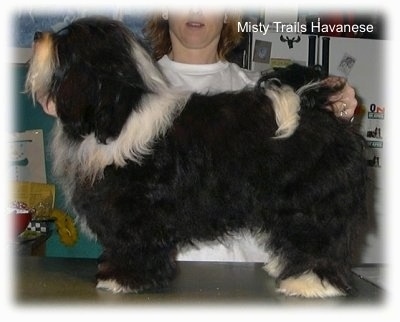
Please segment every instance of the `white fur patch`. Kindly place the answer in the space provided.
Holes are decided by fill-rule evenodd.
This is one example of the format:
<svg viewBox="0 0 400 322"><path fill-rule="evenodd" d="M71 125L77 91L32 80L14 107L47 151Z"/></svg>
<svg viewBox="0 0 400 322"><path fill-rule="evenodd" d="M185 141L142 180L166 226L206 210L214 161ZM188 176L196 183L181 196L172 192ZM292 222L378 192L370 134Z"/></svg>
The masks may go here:
<svg viewBox="0 0 400 322"><path fill-rule="evenodd" d="M326 281L322 281L317 275L311 272L307 272L297 277L290 277L286 279L281 281L277 292L282 293L288 296L297 296L309 298L322 298L340 296L346 295L341 291Z"/></svg>
<svg viewBox="0 0 400 322"><path fill-rule="evenodd" d="M130 293L134 292L133 290L128 287L121 286L121 285L114 280L99 280L96 286L96 288L105 290L110 291L114 293Z"/></svg>
<svg viewBox="0 0 400 322"><path fill-rule="evenodd" d="M320 81L318 82L314 82L306 84L301 87L296 91L297 95L301 96L305 93L310 90L313 90L317 88L321 87L322 82Z"/></svg>
<svg viewBox="0 0 400 322"><path fill-rule="evenodd" d="M140 45L136 41L132 40L132 58L136 61L139 73L147 87L151 90L157 93L169 90L168 85L163 75L154 63L152 59L145 49Z"/></svg>
<svg viewBox="0 0 400 322"><path fill-rule="evenodd" d="M275 256L271 254L268 254L268 261L263 267L264 270L272 277L277 278L281 273L285 267L285 262L281 256Z"/></svg>
<svg viewBox="0 0 400 322"><path fill-rule="evenodd" d="M276 118L276 122L278 126L278 128L275 134L275 138L286 138L292 135L296 129L299 123L300 118L299 114L300 108L300 97L296 93L291 87L286 85L282 85L281 87L273 86L266 88L266 95L271 99Z"/></svg>
<svg viewBox="0 0 400 322"><path fill-rule="evenodd" d="M87 223L86 217L82 217L78 215L76 215L76 217L75 222L80 225L79 226L82 233L84 234L90 239L94 241L97 241L97 234L94 233L89 227ZM77 210L73 212L76 214L78 214Z"/></svg>
<svg viewBox="0 0 400 322"><path fill-rule="evenodd" d="M137 111L132 112L125 124L118 138L105 144L98 143L93 132L82 140L79 144L72 143L66 138L63 132L61 123L57 125L52 147L54 156L55 171L58 175L65 176L72 175L71 182L76 175L84 179L88 179L92 182L96 179L102 176L105 167L112 164L121 167L126 166L128 159L139 164L145 155L151 154L152 150L152 145L157 138L165 134L170 127L174 119L181 112L191 94L178 94L169 92L165 92L161 94L150 94L143 96L140 106Z"/></svg>

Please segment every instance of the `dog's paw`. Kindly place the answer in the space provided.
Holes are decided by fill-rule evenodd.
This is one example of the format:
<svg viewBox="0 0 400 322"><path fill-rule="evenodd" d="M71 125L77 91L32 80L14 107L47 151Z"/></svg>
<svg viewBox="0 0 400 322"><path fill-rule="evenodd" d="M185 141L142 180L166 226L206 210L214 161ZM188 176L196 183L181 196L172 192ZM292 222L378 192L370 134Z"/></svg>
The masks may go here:
<svg viewBox="0 0 400 322"><path fill-rule="evenodd" d="M137 293L138 291L126 286L120 285L117 281L113 279L108 279L110 280L98 280L97 283L96 288L108 291L110 291L113 293Z"/></svg>
<svg viewBox="0 0 400 322"><path fill-rule="evenodd" d="M281 293L288 296L296 296L308 298L323 298L341 296L347 295L342 291L332 285L327 281L323 281L315 274L311 272L307 272L297 277L290 277L281 281L277 290L277 292Z"/></svg>
<svg viewBox="0 0 400 322"><path fill-rule="evenodd" d="M160 289L168 286L168 282L161 283L161 282L157 283L153 282L143 283L138 283L131 280L128 284L122 284L113 278L105 279L99 279L98 277L96 288L99 289L111 292L115 294L120 293L137 293L135 294L141 293L145 291L156 289Z"/></svg>

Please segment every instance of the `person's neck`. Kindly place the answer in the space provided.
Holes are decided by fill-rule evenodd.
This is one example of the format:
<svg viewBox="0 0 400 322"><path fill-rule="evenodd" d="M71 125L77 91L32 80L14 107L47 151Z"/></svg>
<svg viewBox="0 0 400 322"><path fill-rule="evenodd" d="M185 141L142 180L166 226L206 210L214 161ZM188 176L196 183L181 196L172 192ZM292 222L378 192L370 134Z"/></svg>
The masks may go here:
<svg viewBox="0 0 400 322"><path fill-rule="evenodd" d="M195 49L180 48L176 49L172 49L168 56L171 60L176 62L188 64L210 64L218 62L218 56L215 49L213 48Z"/></svg>

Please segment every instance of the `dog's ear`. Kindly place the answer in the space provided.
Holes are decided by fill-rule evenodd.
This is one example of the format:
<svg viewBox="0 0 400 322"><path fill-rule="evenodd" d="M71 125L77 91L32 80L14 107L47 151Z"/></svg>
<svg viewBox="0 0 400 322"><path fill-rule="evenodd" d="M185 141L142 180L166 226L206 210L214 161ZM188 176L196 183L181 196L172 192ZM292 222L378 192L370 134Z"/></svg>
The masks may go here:
<svg viewBox="0 0 400 322"><path fill-rule="evenodd" d="M97 77L96 87L93 91L96 96L96 104L94 110L95 115L93 115L94 123L94 132L98 141L105 144L109 139L113 139L117 137L122 129L132 111L138 109L143 95L147 93L148 91L136 69L131 69L130 71L126 71L122 74L118 73L109 77Z"/></svg>
<svg viewBox="0 0 400 322"><path fill-rule="evenodd" d="M93 132L98 141L105 144L109 140L118 136L125 122L132 110L136 107L145 91L145 89L138 74L134 81L136 70L131 70L126 78L116 70L114 75L102 72L98 67L79 64L71 66L64 74L53 94L57 109L57 114L63 124L65 131L77 139L79 139Z"/></svg>
<svg viewBox="0 0 400 322"><path fill-rule="evenodd" d="M149 91L139 71L134 45L136 40L130 31L120 23L104 18L84 18L80 19L53 35L56 61L49 98L55 102L57 109L57 115L60 119L66 132L76 140L80 140L87 135L94 133L98 141L104 144L118 136L130 113L139 106L142 96Z"/></svg>

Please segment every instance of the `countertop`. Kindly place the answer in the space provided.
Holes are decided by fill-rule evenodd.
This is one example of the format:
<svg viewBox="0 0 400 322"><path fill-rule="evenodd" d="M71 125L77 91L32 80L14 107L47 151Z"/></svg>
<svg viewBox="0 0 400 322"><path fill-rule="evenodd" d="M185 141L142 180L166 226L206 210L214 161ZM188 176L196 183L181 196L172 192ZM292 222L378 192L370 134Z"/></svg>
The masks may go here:
<svg viewBox="0 0 400 322"><path fill-rule="evenodd" d="M356 295L326 299L304 299L284 296L275 292L275 282L262 268L262 263L193 262L178 262L179 274L169 287L165 289L138 294L115 294L95 288L94 276L97 268L97 261L93 259L84 259L60 258L25 256L17 256L14 263L16 275L14 283L14 295L17 306L41 304L74 304L103 305L127 304L131 305L190 304L232 304L236 303L266 305L314 304L323 305L339 304L344 306L359 303L378 304L382 302L385 292L379 287L354 273L352 281L357 290Z"/></svg>

